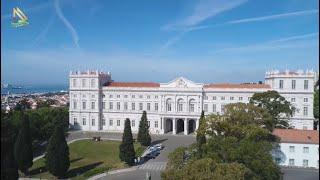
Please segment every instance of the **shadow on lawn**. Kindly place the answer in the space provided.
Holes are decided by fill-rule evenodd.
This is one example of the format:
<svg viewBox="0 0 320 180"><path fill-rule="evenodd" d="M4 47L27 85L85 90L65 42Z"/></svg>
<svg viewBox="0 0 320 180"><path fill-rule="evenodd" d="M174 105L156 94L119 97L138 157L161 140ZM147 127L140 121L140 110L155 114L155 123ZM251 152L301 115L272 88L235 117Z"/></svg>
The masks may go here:
<svg viewBox="0 0 320 180"><path fill-rule="evenodd" d="M40 174L40 172L43 173L48 171L46 167L45 166L39 167L28 172L30 173L28 175L32 176L35 175ZM82 156L81 158L77 158L69 161L71 162L69 163L72 163L80 160L83 159Z"/></svg>
<svg viewBox="0 0 320 180"><path fill-rule="evenodd" d="M68 171L68 176L67 174L68 178L76 177L74 176L80 175L98 166L104 162L97 162L95 163L89 164L84 166L72 169Z"/></svg>
<svg viewBox="0 0 320 180"><path fill-rule="evenodd" d="M157 144L161 143L169 139L159 139L161 140L156 140L152 142L151 141L151 146Z"/></svg>

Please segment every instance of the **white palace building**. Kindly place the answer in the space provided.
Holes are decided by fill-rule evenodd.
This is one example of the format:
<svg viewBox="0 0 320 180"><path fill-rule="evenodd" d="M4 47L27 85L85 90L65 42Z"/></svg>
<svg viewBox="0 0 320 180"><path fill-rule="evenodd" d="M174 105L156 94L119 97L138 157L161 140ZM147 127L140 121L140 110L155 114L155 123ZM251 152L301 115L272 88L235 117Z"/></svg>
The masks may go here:
<svg viewBox="0 0 320 180"><path fill-rule="evenodd" d="M133 132L137 132L142 112L146 110L150 132L154 134L159 134L170 133L175 134L182 133L186 135L194 132L198 126L198 122L202 109L206 114L217 113L223 113L225 104L240 102L248 103L252 95L257 92L264 92L270 90L276 90L296 107L296 111L290 121L290 125L297 129L303 129L312 130L314 118L313 115L313 101L314 83L317 75L314 71L286 71L282 72L278 71L265 72L265 83L255 84L251 83L247 84L211 84L195 83L182 77L177 78L168 83L140 82L117 82L112 80L111 74L97 71L75 72L70 72L70 99L69 120L70 124L73 128L88 131L122 132L124 128L124 123L126 118L130 119Z"/></svg>

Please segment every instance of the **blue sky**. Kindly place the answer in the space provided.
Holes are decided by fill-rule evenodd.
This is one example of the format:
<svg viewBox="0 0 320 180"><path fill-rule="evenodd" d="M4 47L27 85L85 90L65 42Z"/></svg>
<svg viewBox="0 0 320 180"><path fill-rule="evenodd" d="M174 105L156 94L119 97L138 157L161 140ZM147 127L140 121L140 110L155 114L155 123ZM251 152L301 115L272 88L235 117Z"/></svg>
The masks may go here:
<svg viewBox="0 0 320 180"><path fill-rule="evenodd" d="M178 76L183 76L197 82L252 82L263 80L265 71L269 69L311 69L318 70L319 60L319 27L319 19L318 0L208 0L137 0L133 1L103 0L52 0L48 1L40 0L2 0L1 8L1 82L26 85L50 85L67 84L69 70L98 69L104 71L110 71L114 80L119 81L144 81L167 82ZM11 27L11 15L13 7L19 7L28 16L30 24L24 27L16 28Z"/></svg>

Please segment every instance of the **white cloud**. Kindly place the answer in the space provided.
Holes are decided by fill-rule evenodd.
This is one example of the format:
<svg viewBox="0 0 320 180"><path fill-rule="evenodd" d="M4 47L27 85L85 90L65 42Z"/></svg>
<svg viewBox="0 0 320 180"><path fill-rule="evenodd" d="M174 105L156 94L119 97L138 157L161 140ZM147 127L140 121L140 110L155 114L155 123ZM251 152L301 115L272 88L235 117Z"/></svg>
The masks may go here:
<svg viewBox="0 0 320 180"><path fill-rule="evenodd" d="M72 25L66 18L62 12L62 11L60 7L59 0L55 0L55 9L56 13L60 19L65 25L71 34L72 36L73 41L77 48L81 47L79 45L79 38L78 34L76 30Z"/></svg>
<svg viewBox="0 0 320 180"><path fill-rule="evenodd" d="M181 20L177 21L177 22L165 25L162 29L167 30L185 30L185 29L190 27L195 26L200 23L219 14L232 9L246 2L248 0L230 0L226 1L222 0L203 0L199 1L196 2L198 2L195 6L193 12L188 16Z"/></svg>

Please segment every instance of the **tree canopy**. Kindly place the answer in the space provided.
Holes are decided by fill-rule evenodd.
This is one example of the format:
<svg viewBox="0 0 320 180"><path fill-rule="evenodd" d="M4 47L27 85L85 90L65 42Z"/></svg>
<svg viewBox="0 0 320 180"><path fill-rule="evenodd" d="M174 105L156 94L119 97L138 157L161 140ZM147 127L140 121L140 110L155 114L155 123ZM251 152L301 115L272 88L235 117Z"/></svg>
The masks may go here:
<svg viewBox="0 0 320 180"><path fill-rule="evenodd" d="M23 113L22 115L21 124L22 124L14 145L14 156L17 163L19 169L24 173L28 173L28 169L33 165L33 155L32 142L30 130L30 126L29 119L27 115Z"/></svg>
<svg viewBox="0 0 320 180"><path fill-rule="evenodd" d="M250 100L250 104L251 103L259 107L266 109L271 116L273 121L272 126L273 124L273 128L288 128L289 126L288 121L290 117L291 116L292 116L295 110L295 107L291 105L289 101L288 101L276 91L272 90L273 91L269 91L260 93L255 93Z"/></svg>
<svg viewBox="0 0 320 180"><path fill-rule="evenodd" d="M138 133L137 137L137 141L141 143L141 145L145 146L149 146L151 143L151 137L149 133L149 127L147 119L147 115L146 111L143 111L143 112L139 125Z"/></svg>
<svg viewBox="0 0 320 180"><path fill-rule="evenodd" d="M49 172L55 176L59 178L63 178L65 177L70 166L69 153L69 148L66 141L64 131L62 126L58 124L55 128L54 132L51 137L50 137L45 156L45 160L46 166Z"/></svg>
<svg viewBox="0 0 320 180"><path fill-rule="evenodd" d="M135 153L133 142L133 138L131 129L130 120L127 118L125 121L125 125L123 134L122 138L122 142L120 146L119 147L119 156L121 160L126 162L129 165L134 165Z"/></svg>
<svg viewBox="0 0 320 180"><path fill-rule="evenodd" d="M249 104L238 103L234 104L226 105L225 110L225 114L221 115L210 115L205 117L206 123L205 134L208 136L207 141L202 147L201 156L196 155L199 153L197 147L193 145L187 148L179 148L169 154L169 161L165 171L161 175L163 179L199 179L203 180L216 179L272 179L280 179L281 175L280 169L274 162L270 153L272 149L277 143L278 139L274 136L268 128L270 123L271 115L265 109Z"/></svg>

